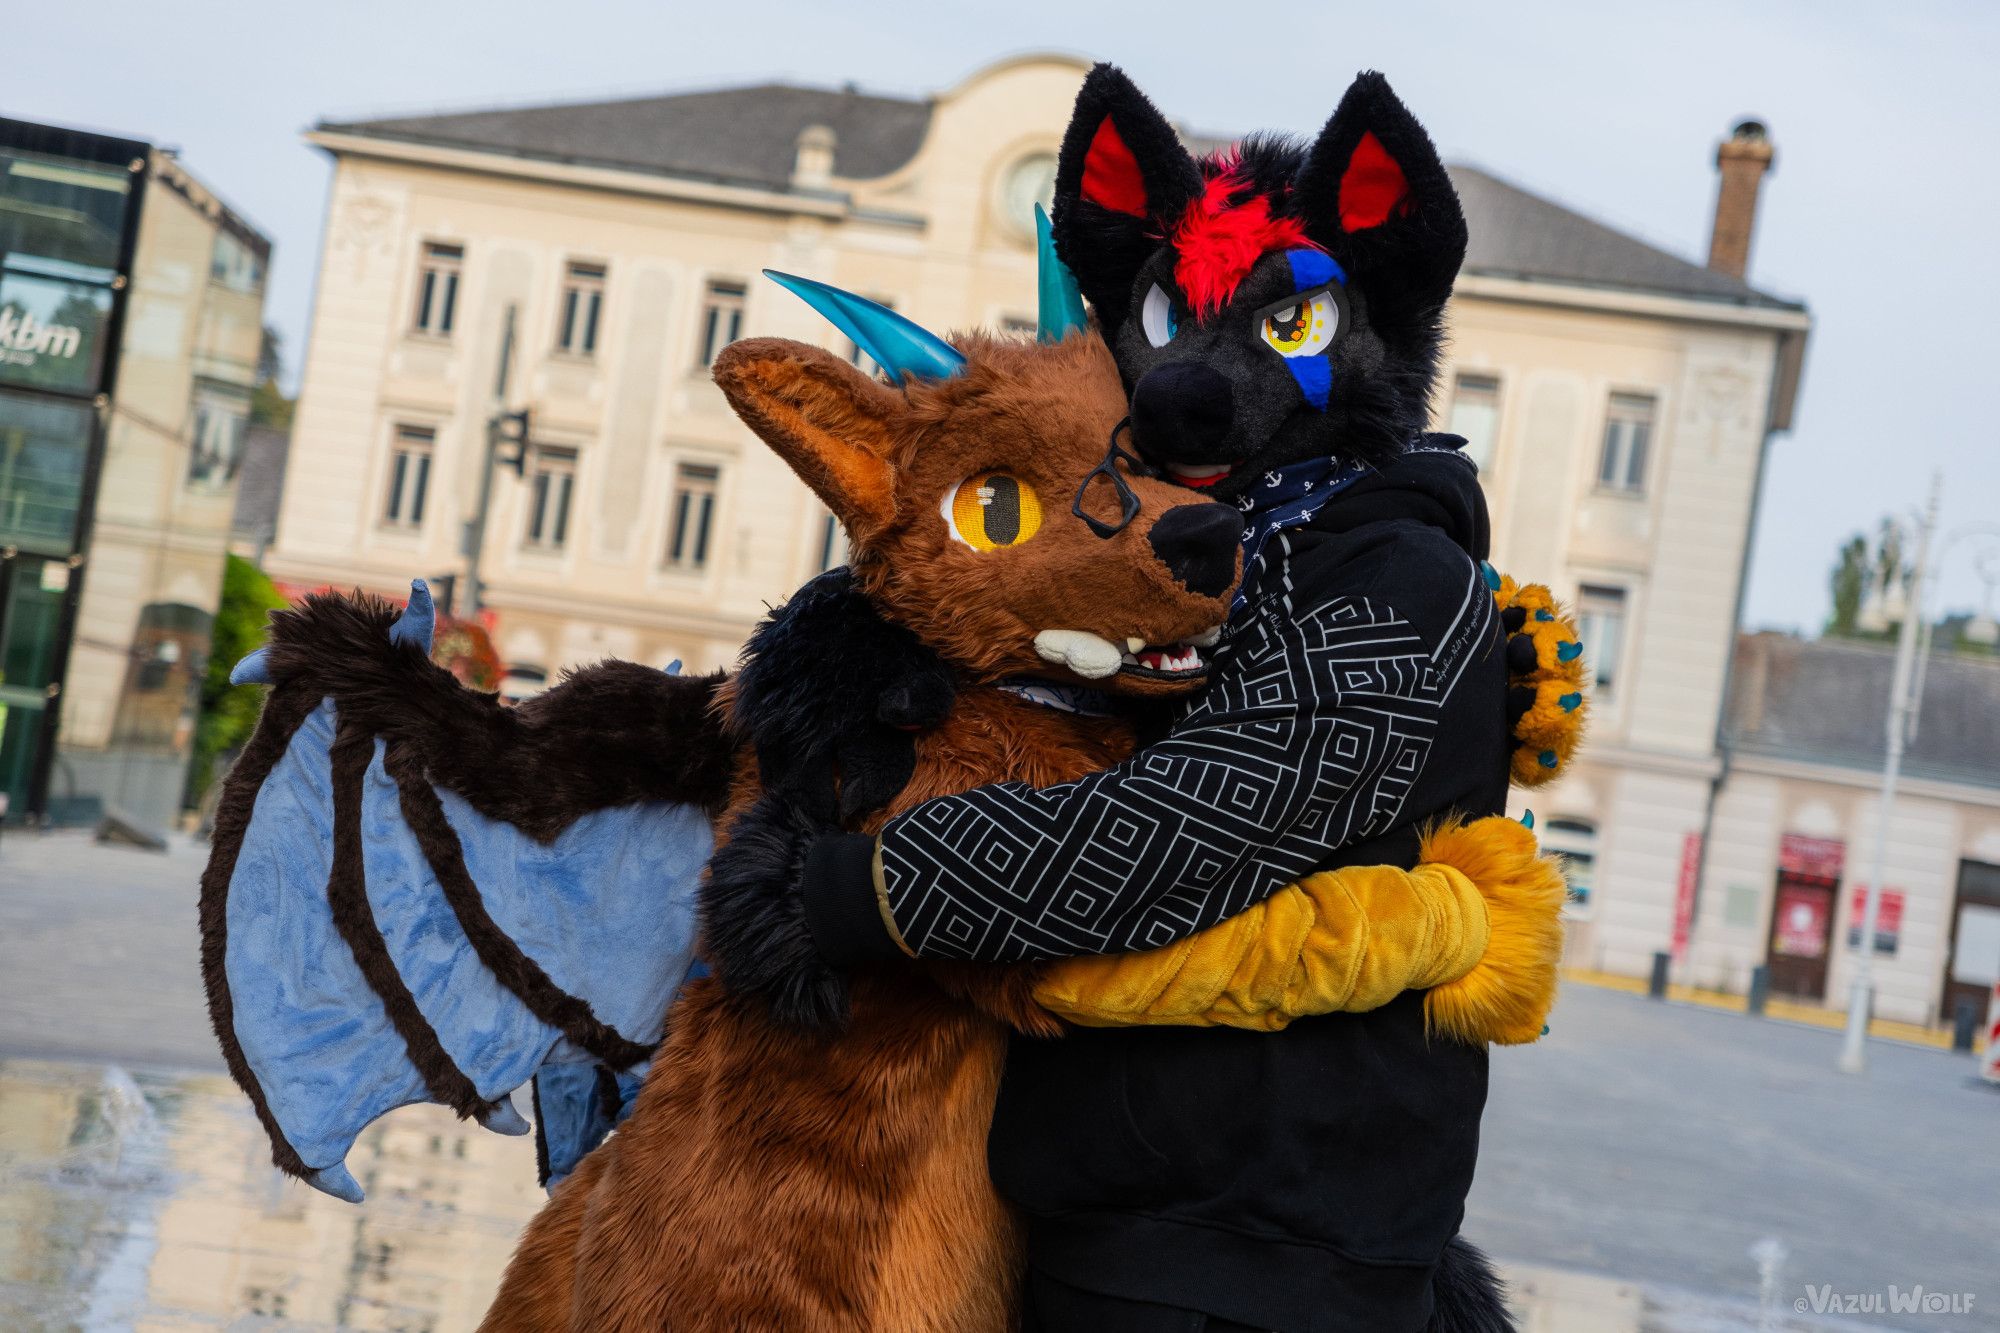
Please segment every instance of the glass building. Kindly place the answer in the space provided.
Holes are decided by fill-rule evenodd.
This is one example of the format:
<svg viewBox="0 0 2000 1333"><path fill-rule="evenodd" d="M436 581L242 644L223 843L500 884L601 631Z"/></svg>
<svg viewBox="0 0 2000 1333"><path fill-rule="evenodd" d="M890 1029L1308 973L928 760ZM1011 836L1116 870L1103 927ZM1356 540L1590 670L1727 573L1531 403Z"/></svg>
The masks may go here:
<svg viewBox="0 0 2000 1333"><path fill-rule="evenodd" d="M171 825L181 802L257 357L269 242L222 204L171 155L137 141L0 119L0 792L8 821L89 822L112 810L159 829Z"/></svg>

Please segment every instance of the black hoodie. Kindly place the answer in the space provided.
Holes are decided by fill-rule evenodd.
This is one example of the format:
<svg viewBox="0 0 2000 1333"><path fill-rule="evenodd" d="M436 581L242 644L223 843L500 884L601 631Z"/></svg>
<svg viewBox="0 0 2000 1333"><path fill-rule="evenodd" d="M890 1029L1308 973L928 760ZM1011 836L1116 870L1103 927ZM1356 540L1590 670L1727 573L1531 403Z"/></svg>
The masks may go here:
<svg viewBox="0 0 2000 1333"><path fill-rule="evenodd" d="M1162 741L1110 771L1039 793L1013 783L928 802L891 822L879 838L827 841L809 860L804 889L816 940L833 961L862 962L899 951L882 917L885 907L904 948L925 956L1010 960L1151 948L1208 926L1309 871L1356 864L1416 864L1419 827L1442 814L1486 815L1504 808L1509 750L1503 636L1480 570L1489 532L1473 466L1446 441L1427 440L1267 544L1215 661L1211 685ZM1303 1020L1274 1035L1221 1028L1098 1029L1013 1044L989 1143L993 1180L1028 1216L1030 1263L1057 1279L1106 1295L1200 1310L1258 1327L1348 1333L1420 1330L1429 1312L1431 1271L1457 1228L1472 1176L1486 1085L1485 1051L1427 1039L1419 993L1370 1013Z"/></svg>

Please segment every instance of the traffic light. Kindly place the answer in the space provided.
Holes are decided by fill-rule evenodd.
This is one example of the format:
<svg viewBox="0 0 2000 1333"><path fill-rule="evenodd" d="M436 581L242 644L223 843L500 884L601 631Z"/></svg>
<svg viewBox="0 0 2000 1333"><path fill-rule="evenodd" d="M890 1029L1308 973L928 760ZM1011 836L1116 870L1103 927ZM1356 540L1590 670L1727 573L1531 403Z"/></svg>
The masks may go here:
<svg viewBox="0 0 2000 1333"><path fill-rule="evenodd" d="M489 422L489 440L495 461L500 465L510 468L519 476L524 476L526 459L530 448L531 413L528 409L495 415Z"/></svg>

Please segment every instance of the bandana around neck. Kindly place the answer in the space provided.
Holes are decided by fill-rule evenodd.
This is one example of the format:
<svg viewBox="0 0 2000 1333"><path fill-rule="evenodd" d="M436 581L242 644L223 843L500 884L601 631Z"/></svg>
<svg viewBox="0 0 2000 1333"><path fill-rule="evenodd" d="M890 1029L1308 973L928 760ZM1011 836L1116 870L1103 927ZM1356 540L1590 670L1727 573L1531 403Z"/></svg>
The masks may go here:
<svg viewBox="0 0 2000 1333"><path fill-rule="evenodd" d="M1248 585L1252 571L1262 557L1266 543L1275 533L1308 523L1331 498L1372 472L1365 464L1340 464L1331 458L1305 460L1265 473L1263 479L1235 501L1245 516L1246 528L1243 538L1244 588ZM1243 587L1238 589L1231 612L1239 611L1247 598Z"/></svg>

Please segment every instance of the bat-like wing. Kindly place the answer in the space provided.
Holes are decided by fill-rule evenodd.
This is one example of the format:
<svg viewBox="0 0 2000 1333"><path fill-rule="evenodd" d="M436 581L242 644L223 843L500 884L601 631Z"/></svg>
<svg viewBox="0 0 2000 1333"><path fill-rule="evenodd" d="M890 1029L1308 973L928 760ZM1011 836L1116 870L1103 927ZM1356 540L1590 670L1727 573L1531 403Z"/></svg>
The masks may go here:
<svg viewBox="0 0 2000 1333"><path fill-rule="evenodd" d="M366 1125L397 1106L434 1100L503 1133L527 1130L508 1095L546 1068L569 1066L627 1084L658 1042L671 998L694 959L696 892L729 773L731 745L710 705L717 681L613 662L586 669L518 708L465 688L428 660L431 600L419 582L405 612L372 600L319 596L274 617L271 646L239 666L237 677L273 685L257 730L226 781L201 894L204 975L212 1019L232 1075L254 1104L281 1168L343 1199L362 1197L345 1155ZM575 1116L556 1136L602 1134L601 1116ZM595 1140L545 1141L545 1154L573 1160ZM553 1080L574 1088L576 1070Z"/></svg>

